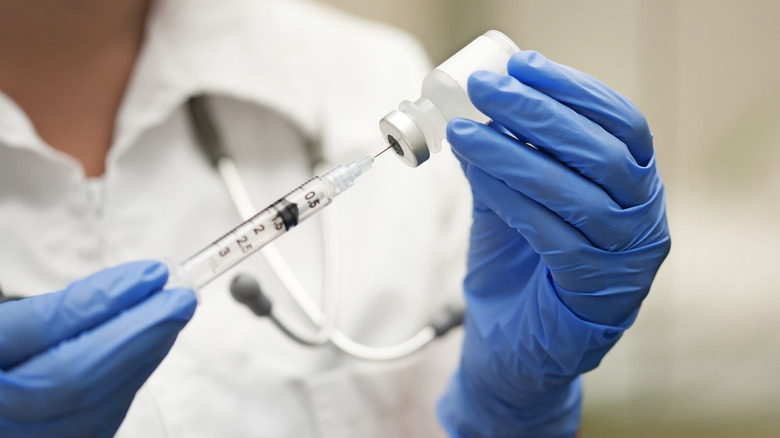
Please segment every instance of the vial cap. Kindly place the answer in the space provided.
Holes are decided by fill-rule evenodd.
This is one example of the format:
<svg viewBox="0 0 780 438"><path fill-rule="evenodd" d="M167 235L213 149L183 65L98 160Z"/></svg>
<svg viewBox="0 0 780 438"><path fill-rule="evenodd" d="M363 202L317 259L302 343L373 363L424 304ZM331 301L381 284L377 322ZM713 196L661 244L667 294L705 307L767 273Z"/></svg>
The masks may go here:
<svg viewBox="0 0 780 438"><path fill-rule="evenodd" d="M397 110L393 110L382 119L380 121L379 126L384 138L392 148L398 158L411 167L416 167L426 161L430 156L430 151L426 142L423 134L412 119L406 114Z"/></svg>

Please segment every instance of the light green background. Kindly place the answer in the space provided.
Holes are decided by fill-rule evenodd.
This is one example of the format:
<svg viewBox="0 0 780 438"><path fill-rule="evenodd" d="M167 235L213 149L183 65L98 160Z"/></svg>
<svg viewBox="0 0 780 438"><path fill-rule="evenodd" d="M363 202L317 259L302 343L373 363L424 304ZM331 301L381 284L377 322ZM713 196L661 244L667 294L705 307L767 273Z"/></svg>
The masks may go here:
<svg viewBox="0 0 780 438"><path fill-rule="evenodd" d="M645 112L655 136L658 161L668 189L673 248L636 323L598 369L586 377L585 436L670 437L780 437L780 339L778 274L780 173L780 2L767 0L605 0L589 1L425 0L321 0L352 12L407 29L421 39L436 63L488 28L503 30L521 46L594 75L634 101Z"/></svg>

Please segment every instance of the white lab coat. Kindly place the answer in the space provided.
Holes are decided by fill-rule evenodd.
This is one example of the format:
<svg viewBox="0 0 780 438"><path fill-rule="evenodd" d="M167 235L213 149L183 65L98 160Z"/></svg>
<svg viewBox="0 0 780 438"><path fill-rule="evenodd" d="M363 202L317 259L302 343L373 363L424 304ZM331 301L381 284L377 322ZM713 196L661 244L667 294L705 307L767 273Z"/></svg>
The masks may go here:
<svg viewBox="0 0 780 438"><path fill-rule="evenodd" d="M0 282L6 293L35 294L59 289L75 279L116 264L141 258L185 259L241 221L220 178L194 144L183 102L194 93L209 92L215 119L258 208L266 206L311 176L309 145L315 144L330 162L340 164L384 146L376 122L403 99L415 99L428 64L417 43L397 31L340 14L322 6L294 0L160 0L154 6L143 51L122 104L104 178L88 180L78 162L46 145L14 102L0 92ZM168 356L139 393L117 436L126 437L358 437L437 436L434 403L457 362L457 334L410 358L387 363L369 363L347 357L328 347L310 349L294 344L269 323L232 300L226 285L238 270L257 276L283 318L301 320L261 258L254 257L201 290L199 308ZM392 345L414 334L438 307L457 296L465 260L469 193L454 158L445 150L418 169L409 169L389 153L323 213L338 216L343 297L338 326L355 340L374 345ZM276 242L301 282L319 299L323 273L318 218L312 218Z"/></svg>

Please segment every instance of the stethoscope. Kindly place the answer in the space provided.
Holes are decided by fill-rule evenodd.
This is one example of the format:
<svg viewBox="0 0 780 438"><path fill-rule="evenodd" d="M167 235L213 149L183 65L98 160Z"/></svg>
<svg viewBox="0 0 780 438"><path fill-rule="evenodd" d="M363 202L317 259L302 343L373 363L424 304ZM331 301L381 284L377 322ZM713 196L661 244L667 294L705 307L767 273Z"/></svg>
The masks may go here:
<svg viewBox="0 0 780 438"><path fill-rule="evenodd" d="M311 347L330 344L348 355L367 360L382 361L398 359L414 353L435 339L442 336L463 322L464 310L462 306L454 305L445 306L435 313L427 325L409 339L396 345L384 347L373 347L360 344L350 339L333 324L338 307L339 294L338 277L339 273L336 228L332 216L323 213L320 217L324 256L323 260L324 280L323 303L319 305L299 282L272 243L259 251L283 287L317 331L314 336L307 337L295 332L275 314L272 302L262 290L257 280L248 274L237 274L230 283L230 291L235 300L245 305L257 316L266 317L286 335L297 343ZM224 146L215 123L208 108L208 96L198 95L188 99L187 105L195 140L213 167L220 175L236 209L243 220L250 218L257 212L252 203L236 167L235 162ZM322 160L318 153L313 153L312 168L317 167L317 162Z"/></svg>

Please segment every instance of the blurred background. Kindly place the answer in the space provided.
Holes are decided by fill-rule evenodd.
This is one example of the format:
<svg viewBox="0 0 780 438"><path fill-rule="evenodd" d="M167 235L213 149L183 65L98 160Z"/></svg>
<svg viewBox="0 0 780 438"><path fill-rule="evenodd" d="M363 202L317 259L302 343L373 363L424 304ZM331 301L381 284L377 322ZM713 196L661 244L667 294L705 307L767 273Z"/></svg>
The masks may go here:
<svg viewBox="0 0 780 438"><path fill-rule="evenodd" d="M780 2L773 0L590 0L585 2L502 0L319 0L345 10L406 29L420 39L436 64L491 27L507 33L521 48L537 50L549 58L591 74L633 100L645 112L655 136L658 162L666 183L673 248L636 323L595 371L587 375L583 427L585 436L676 437L779 437L780 429L780 336L777 253L780 241L776 220L780 212Z"/></svg>

